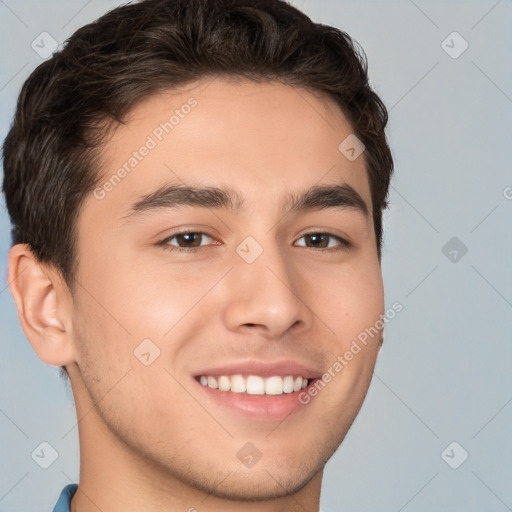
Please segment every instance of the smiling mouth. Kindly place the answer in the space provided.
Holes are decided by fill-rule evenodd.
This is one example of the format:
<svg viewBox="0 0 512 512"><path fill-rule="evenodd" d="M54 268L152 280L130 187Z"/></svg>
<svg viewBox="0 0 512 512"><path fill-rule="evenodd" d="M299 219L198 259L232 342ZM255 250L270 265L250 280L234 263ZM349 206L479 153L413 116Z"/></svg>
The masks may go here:
<svg viewBox="0 0 512 512"><path fill-rule="evenodd" d="M306 388L311 380L301 376L292 376L294 375L265 377L254 375L243 376L244 375L238 374L233 375L223 375L216 377L203 375L196 378L202 386L221 391L235 393L250 395L263 395L274 396L292 393Z"/></svg>

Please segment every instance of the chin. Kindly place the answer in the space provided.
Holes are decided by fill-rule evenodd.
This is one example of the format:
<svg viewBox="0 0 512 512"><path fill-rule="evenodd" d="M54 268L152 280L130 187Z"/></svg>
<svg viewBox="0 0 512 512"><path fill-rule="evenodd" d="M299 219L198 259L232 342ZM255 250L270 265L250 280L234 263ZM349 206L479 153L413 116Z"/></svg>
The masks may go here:
<svg viewBox="0 0 512 512"><path fill-rule="evenodd" d="M205 467L190 468L183 480L188 485L217 498L245 502L263 502L287 497L297 493L311 482L315 476L321 476L326 461L332 454L320 453L316 447L316 452L308 453L309 457L290 457L289 459L269 460L264 457L251 468L244 467L237 461L231 465L226 464L225 457L221 467L211 462Z"/></svg>
<svg viewBox="0 0 512 512"><path fill-rule="evenodd" d="M314 471L304 469L291 475L289 469L285 472L264 468L258 469L254 468L242 471L238 469L228 474L222 482L202 482L198 487L205 492L216 497L233 501L260 502L274 500L296 494L310 482L317 473L323 469L323 465Z"/></svg>

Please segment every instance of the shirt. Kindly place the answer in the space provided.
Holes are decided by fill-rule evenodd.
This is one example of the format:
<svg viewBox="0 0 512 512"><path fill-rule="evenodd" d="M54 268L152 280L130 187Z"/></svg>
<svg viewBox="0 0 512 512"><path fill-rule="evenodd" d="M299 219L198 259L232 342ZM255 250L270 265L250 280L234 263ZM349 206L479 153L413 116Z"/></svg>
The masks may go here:
<svg viewBox="0 0 512 512"><path fill-rule="evenodd" d="M78 486L76 483L72 483L65 486L61 493L59 498L52 512L70 512L70 502L76 491Z"/></svg>

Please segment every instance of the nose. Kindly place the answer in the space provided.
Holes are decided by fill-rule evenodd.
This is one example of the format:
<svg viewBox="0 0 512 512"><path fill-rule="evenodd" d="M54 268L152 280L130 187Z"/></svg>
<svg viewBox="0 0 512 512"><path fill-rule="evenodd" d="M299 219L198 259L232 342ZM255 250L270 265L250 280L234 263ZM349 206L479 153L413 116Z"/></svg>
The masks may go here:
<svg viewBox="0 0 512 512"><path fill-rule="evenodd" d="M266 244L262 254L250 264L235 254L235 267L228 277L226 292L227 301L224 313L224 321L227 328L232 331L241 332L259 331L259 334L268 338L276 338L290 330L296 331L306 329L312 323L312 313L302 299L301 287L303 291L305 284L293 267L285 258L277 245Z"/></svg>

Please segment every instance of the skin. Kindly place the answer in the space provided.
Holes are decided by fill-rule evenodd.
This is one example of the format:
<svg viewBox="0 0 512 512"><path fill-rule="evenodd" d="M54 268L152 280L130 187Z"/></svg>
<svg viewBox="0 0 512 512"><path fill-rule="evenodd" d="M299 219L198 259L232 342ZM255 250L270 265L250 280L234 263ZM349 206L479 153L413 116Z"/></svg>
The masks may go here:
<svg viewBox="0 0 512 512"><path fill-rule="evenodd" d="M365 328L374 324L384 312L383 285L372 219L351 208L323 209L282 215L287 194L320 185L349 184L362 196L371 214L372 206L364 155L350 162L337 147L353 131L341 110L325 97L278 83L237 82L220 77L150 97L134 107L125 124L118 126L102 150L104 176L107 180L166 118L193 96L199 103L102 201L89 194L82 207L77 225L79 260L76 291L73 296L54 268L37 262L26 245L13 246L9 258L9 281L24 331L40 359L49 365L65 365L69 373L77 411L81 461L79 489L71 502L71 512L98 511L108 512L160 510L235 511L318 511L323 467L344 438L366 395L380 344L373 339L310 403L280 422L250 419L206 399L191 375L200 368L247 359L265 360L295 359L325 373ZM177 209L161 209L127 221L122 216L141 196L171 182L232 187L244 198L245 208L237 213L224 209L184 206ZM174 252L157 243L183 227L208 234L194 252L179 251L177 238L172 239ZM236 247L250 235L264 248L261 256L249 265L237 254ZM304 231L344 237L353 244L348 249L331 237L329 249L307 246ZM132 351L147 337L160 348L160 357L145 367ZM249 441L263 454L258 463L249 469L235 455Z"/></svg>

